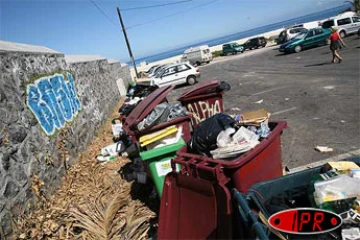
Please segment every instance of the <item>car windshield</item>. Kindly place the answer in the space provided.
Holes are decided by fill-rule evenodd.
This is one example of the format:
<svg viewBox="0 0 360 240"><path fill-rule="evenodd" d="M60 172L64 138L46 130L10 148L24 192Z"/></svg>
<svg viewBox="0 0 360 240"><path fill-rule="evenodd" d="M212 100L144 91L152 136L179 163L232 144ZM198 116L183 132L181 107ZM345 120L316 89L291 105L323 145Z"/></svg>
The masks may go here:
<svg viewBox="0 0 360 240"><path fill-rule="evenodd" d="M164 68L164 66L160 66L159 68L158 66L154 72L156 74Z"/></svg>
<svg viewBox="0 0 360 240"><path fill-rule="evenodd" d="M159 68L158 72L157 70L154 76L156 77L154 78L160 78L164 72L165 71L165 67L160 67L162 68Z"/></svg>
<svg viewBox="0 0 360 240"><path fill-rule="evenodd" d="M301 33L297 35L292 39L294 40L298 40L302 39L307 35L307 31L302 33Z"/></svg>

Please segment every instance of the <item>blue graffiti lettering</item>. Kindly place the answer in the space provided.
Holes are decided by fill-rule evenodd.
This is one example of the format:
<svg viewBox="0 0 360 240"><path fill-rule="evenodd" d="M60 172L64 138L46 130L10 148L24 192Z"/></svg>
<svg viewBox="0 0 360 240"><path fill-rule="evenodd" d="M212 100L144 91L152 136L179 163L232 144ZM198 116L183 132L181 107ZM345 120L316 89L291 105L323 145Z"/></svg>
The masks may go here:
<svg viewBox="0 0 360 240"><path fill-rule="evenodd" d="M73 112L72 110L71 101L69 97L69 92L67 88L66 84L62 75L56 75L50 78L50 82L52 86L55 93L57 102L59 105L63 113L66 120L69 121L72 119Z"/></svg>
<svg viewBox="0 0 360 240"><path fill-rule="evenodd" d="M72 75L69 73L67 73L68 82L67 87L68 85L69 92L71 97L69 98L72 100L74 108L74 113L81 109L81 104L79 98L78 98Z"/></svg>
<svg viewBox="0 0 360 240"><path fill-rule="evenodd" d="M47 135L52 135L55 131L55 129L60 129L65 126L66 122L71 122L81 108L81 104L77 94L73 78L71 74L67 73L68 81L65 81L64 76L59 74L55 74L52 76L43 78L36 80L34 84L29 84L27 87L27 103L29 108L34 114L40 125Z"/></svg>

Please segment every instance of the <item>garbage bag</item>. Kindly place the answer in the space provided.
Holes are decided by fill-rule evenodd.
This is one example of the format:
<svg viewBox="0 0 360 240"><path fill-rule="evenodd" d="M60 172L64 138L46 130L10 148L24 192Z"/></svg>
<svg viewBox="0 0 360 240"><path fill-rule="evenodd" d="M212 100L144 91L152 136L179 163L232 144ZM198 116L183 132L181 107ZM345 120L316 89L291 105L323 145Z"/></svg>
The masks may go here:
<svg viewBox="0 0 360 240"><path fill-rule="evenodd" d="M129 86L127 94L128 97L137 97L142 98L147 96L159 87L155 86L150 86L138 84L136 84L134 85Z"/></svg>
<svg viewBox="0 0 360 240"><path fill-rule="evenodd" d="M215 88L211 89L205 91L204 94L217 93L217 92L228 91L231 89L231 85L224 81L221 81L219 86Z"/></svg>
<svg viewBox="0 0 360 240"><path fill-rule="evenodd" d="M138 130L142 130L148 128L149 128L157 124L164 122L166 122L168 117L170 113L170 108L168 103L166 102L159 104L155 107L153 111L152 110L148 116L142 121L137 125Z"/></svg>
<svg viewBox="0 0 360 240"><path fill-rule="evenodd" d="M174 103L169 105L170 111L170 112L168 116L167 121L169 121L179 117L186 116L188 114L186 108L185 108L180 104L182 103Z"/></svg>
<svg viewBox="0 0 360 240"><path fill-rule="evenodd" d="M232 117L228 115L223 113L219 113L205 120L198 125L194 130L193 135L188 144L188 151L190 152L199 154L211 157L210 151L217 149L217 138L220 132L231 127L235 128L236 122Z"/></svg>
<svg viewBox="0 0 360 240"><path fill-rule="evenodd" d="M119 112L121 115L128 116L137 105L135 104L131 105L127 104L124 104L119 110Z"/></svg>

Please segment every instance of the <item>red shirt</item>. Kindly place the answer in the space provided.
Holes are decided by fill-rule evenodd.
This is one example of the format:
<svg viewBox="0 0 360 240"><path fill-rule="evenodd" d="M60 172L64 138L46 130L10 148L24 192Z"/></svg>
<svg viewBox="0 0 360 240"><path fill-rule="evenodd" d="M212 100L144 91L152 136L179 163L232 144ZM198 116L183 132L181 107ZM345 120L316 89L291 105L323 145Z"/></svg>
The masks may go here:
<svg viewBox="0 0 360 240"><path fill-rule="evenodd" d="M339 34L337 32L333 32L335 33L332 33L330 39L332 40L330 41L335 41L339 40Z"/></svg>

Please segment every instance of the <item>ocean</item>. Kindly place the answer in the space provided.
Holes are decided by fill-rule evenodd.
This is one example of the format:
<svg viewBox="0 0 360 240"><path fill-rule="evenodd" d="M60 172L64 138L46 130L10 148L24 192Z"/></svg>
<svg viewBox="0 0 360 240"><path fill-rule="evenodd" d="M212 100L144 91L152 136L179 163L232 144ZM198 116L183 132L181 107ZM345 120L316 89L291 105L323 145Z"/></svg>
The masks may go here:
<svg viewBox="0 0 360 240"><path fill-rule="evenodd" d="M134 60L138 64L145 61L149 63L172 57L178 55L182 54L185 50L191 47L202 45L216 46L217 45L228 42L252 36L271 31L284 27L302 23L307 22L315 21L325 19L333 16L344 10L350 7L346 5L330 9L316 13L307 15L301 17L295 18L280 22L263 26L256 28L236 33L221 37L200 42L185 46L162 53L140 58ZM127 63L131 66L133 65L130 62Z"/></svg>

